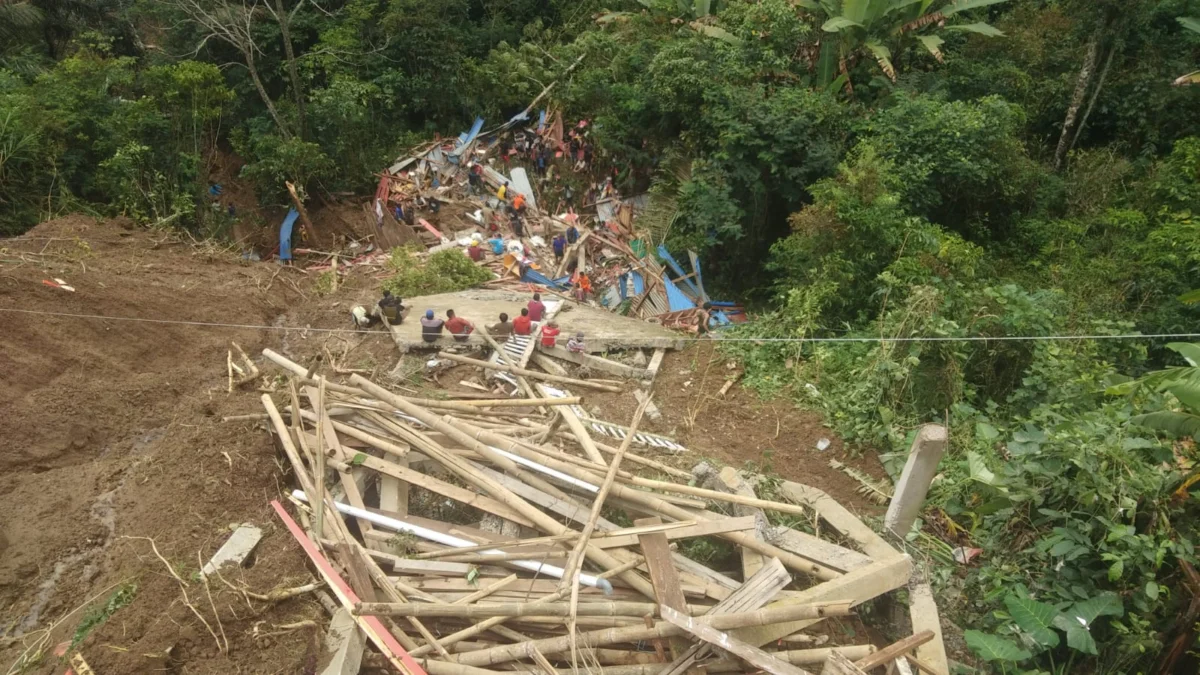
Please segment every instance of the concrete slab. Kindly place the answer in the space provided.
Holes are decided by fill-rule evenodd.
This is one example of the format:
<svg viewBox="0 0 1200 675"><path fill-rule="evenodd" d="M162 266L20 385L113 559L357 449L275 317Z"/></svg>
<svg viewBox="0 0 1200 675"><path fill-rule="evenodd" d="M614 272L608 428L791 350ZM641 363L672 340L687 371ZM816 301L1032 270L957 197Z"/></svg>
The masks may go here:
<svg viewBox="0 0 1200 675"><path fill-rule="evenodd" d="M254 549L263 536L260 528L249 524L243 524L237 528L231 536L220 548L202 570L202 574L206 576L211 574L224 565L229 564L241 565Z"/></svg>
<svg viewBox="0 0 1200 675"><path fill-rule="evenodd" d="M435 344L422 341L419 319L427 309L432 309L437 316L444 319L446 309L452 309L460 316L475 324L477 331L497 321L499 313L507 313L511 319L519 315L533 294L499 290L473 289L454 293L404 298L404 305L412 309L402 324L388 327L394 341L402 351L419 350L438 350L457 344L486 347L484 340L473 333L465 343L457 343L446 333ZM685 344L684 336L657 325L634 318L620 316L602 309L567 302L555 319L564 337L583 331L588 353L635 348L682 349Z"/></svg>
<svg viewBox="0 0 1200 675"><path fill-rule="evenodd" d="M321 675L357 675L360 669L365 645L365 637L348 610L340 607L333 617L326 635L326 649L330 659L325 668L320 671Z"/></svg>

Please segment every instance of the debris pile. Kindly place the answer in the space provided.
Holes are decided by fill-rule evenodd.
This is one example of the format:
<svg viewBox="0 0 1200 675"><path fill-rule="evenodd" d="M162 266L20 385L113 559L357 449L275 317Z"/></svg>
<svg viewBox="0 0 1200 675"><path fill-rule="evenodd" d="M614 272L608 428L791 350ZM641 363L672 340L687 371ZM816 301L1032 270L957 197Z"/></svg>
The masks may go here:
<svg viewBox="0 0 1200 675"><path fill-rule="evenodd" d="M637 675L656 673L761 671L797 675L808 665L825 673L865 673L881 667L948 675L935 605L914 603L912 636L879 650L870 645L838 645L811 630L826 618L851 615L855 606L910 583L911 560L817 488L785 481L771 486L784 501L758 497L759 476L699 464L690 473L673 466L687 451L669 439L638 430L653 396L639 390L637 410L628 422L589 419L579 396L558 387L625 389L626 383L584 380L444 354L455 362L498 370L520 380L522 397L444 391L423 397L398 394L356 373L340 384L269 349L262 354L290 374L290 397L284 406L263 395L266 419L296 478L292 512L276 501L275 510L307 553L340 604L330 626L327 673L357 673L360 663L386 663L409 675L479 675L494 671L536 672L545 675L582 671ZM734 558L719 569L685 555L689 541L714 536L732 546ZM765 511L794 517L836 537L836 542L766 520ZM382 655L363 654L368 642ZM562 372L576 364L562 359Z"/></svg>
<svg viewBox="0 0 1200 675"><path fill-rule="evenodd" d="M457 137L422 146L381 174L372 208L378 241L386 247L418 242L431 251L460 247L497 275L490 288L527 289L531 284L581 302L594 302L613 311L695 333L745 320L744 310L736 303L711 300L704 288L699 257L689 250L690 273L686 271L652 235L637 228L637 216L649 202L648 194L624 199L615 188L612 174L593 181L593 153L586 119L571 127L564 138L562 115L543 111L536 122L518 117L496 130L482 133L483 119Z"/></svg>

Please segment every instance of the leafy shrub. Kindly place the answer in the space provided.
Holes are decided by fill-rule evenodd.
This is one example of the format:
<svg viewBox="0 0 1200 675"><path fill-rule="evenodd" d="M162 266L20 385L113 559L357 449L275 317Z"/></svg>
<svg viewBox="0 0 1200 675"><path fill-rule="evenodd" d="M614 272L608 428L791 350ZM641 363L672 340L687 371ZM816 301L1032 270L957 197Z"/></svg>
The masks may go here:
<svg viewBox="0 0 1200 675"><path fill-rule="evenodd" d="M459 291L473 287L492 278L491 272L478 266L458 248L440 251L432 254L422 264L412 250L405 248L394 248L387 266L395 274L383 283L383 288L402 298Z"/></svg>

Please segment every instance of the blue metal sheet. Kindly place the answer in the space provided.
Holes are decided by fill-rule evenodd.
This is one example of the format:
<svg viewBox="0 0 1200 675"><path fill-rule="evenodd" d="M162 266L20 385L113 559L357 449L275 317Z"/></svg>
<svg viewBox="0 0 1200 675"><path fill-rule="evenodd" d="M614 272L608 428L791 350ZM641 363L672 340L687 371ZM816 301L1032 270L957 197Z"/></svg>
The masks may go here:
<svg viewBox="0 0 1200 675"><path fill-rule="evenodd" d="M299 216L298 211L294 208L288 210L289 211L280 227L280 245L279 256L280 260L291 260L291 238L294 224Z"/></svg>
<svg viewBox="0 0 1200 675"><path fill-rule="evenodd" d="M679 277L685 277L687 274L675 259L671 255L665 246L660 244L657 249L658 254ZM693 297L700 297L700 293L692 279L684 279L684 282L693 293Z"/></svg>
<svg viewBox="0 0 1200 675"><path fill-rule="evenodd" d="M459 157L466 149L475 139L479 135L485 120L481 117L477 117L471 129L467 132L462 133L458 137L458 145L454 150L452 154Z"/></svg>
<svg viewBox="0 0 1200 675"><path fill-rule="evenodd" d="M636 295L640 295L645 292L645 282L642 276L639 272L633 271L630 274L632 275L634 291Z"/></svg>
<svg viewBox="0 0 1200 675"><path fill-rule="evenodd" d="M688 309L692 309L696 307L695 302L684 293L672 282L668 276L664 273L662 278L667 295L669 311L680 311Z"/></svg>
<svg viewBox="0 0 1200 675"><path fill-rule="evenodd" d="M701 300L706 302L710 300L704 288L702 278L700 260L695 252L689 250L687 253L695 274L696 285Z"/></svg>

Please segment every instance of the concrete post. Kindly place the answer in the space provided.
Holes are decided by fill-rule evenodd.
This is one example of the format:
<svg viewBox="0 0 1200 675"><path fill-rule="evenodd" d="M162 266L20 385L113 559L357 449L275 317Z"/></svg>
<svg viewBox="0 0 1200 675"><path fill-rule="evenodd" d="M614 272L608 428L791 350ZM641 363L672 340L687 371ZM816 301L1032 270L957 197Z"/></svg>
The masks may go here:
<svg viewBox="0 0 1200 675"><path fill-rule="evenodd" d="M943 425L929 424L921 427L911 447L909 456L900 478L896 485L893 497L886 514L884 524L886 529L902 539L907 535L920 511L946 446L947 432Z"/></svg>

